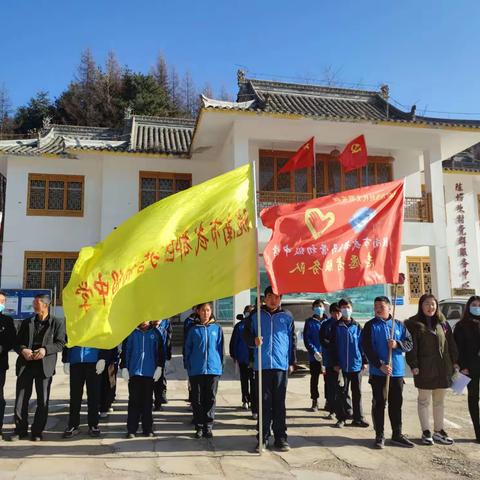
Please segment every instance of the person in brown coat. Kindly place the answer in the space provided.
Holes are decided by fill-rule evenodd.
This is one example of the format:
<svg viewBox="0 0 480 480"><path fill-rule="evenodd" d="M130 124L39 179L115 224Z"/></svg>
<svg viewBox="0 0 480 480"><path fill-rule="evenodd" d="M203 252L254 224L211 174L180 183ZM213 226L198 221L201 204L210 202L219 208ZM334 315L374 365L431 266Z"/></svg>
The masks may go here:
<svg viewBox="0 0 480 480"><path fill-rule="evenodd" d="M432 445L436 442L442 444L451 445L453 440L444 429L444 401L447 388L451 386L452 377L454 370L459 368L457 364L458 353L451 329L445 318L438 308L438 303L434 295L425 294L419 299L418 313L406 321L405 325L412 335L413 347L411 351L406 354L406 360L414 376L414 383L418 391L417 406L422 432L422 442L426 445ZM431 400L433 401L434 432L432 436L430 429L429 410Z"/></svg>

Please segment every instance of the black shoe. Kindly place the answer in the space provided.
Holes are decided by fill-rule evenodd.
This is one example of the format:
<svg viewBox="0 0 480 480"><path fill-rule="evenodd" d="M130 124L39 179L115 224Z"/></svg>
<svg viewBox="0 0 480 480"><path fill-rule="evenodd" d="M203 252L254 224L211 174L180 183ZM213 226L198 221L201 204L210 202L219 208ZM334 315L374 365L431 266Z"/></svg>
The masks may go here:
<svg viewBox="0 0 480 480"><path fill-rule="evenodd" d="M369 423L368 423L363 420L355 420L350 423L350 426L356 427L365 428L369 427Z"/></svg>
<svg viewBox="0 0 480 480"><path fill-rule="evenodd" d="M266 439L262 442L262 452L266 451L269 447L269 441L270 440ZM255 448L255 451L258 453L260 453L260 444L258 441L257 444Z"/></svg>
<svg viewBox="0 0 480 480"><path fill-rule="evenodd" d="M395 445L407 448L412 448L414 447L414 443L410 441L407 437L402 434L392 436L391 442Z"/></svg>
<svg viewBox="0 0 480 480"><path fill-rule="evenodd" d="M286 452L290 450L290 447L286 439L282 438L278 439L276 439L274 444L275 448L279 450L279 451Z"/></svg>
<svg viewBox="0 0 480 480"><path fill-rule="evenodd" d="M43 438L42 434L31 434L30 440L34 442L38 442L43 440Z"/></svg>
<svg viewBox="0 0 480 480"><path fill-rule="evenodd" d="M80 433L80 431L78 427L70 427L66 429L63 434L62 437L66 439L71 438L72 438Z"/></svg>
<svg viewBox="0 0 480 480"><path fill-rule="evenodd" d="M312 402L311 411L314 412L318 412L319 408L318 409L318 404L317 400L313 400Z"/></svg>
<svg viewBox="0 0 480 480"><path fill-rule="evenodd" d="M91 438L96 438L100 437L101 431L100 433L100 428L99 430L98 426L93 426L95 427L90 427L88 431L89 436L93 437Z"/></svg>
<svg viewBox="0 0 480 480"><path fill-rule="evenodd" d="M202 427L198 427L198 425L195 430L195 432L194 437L198 439L202 438L202 429L203 431Z"/></svg>
<svg viewBox="0 0 480 480"><path fill-rule="evenodd" d="M424 445L426 445L430 446L434 445L434 440L433 440L431 432L428 430L426 430L422 432L422 436L421 440Z"/></svg>
<svg viewBox="0 0 480 480"><path fill-rule="evenodd" d="M383 449L385 446L385 440L383 436L379 437L376 437L374 444L374 448L379 449Z"/></svg>
<svg viewBox="0 0 480 480"><path fill-rule="evenodd" d="M137 434L133 433L128 432L126 435L127 440L128 439L132 439L136 437L136 435Z"/></svg>
<svg viewBox="0 0 480 480"><path fill-rule="evenodd" d="M203 430L203 438L207 438L208 439L213 438L213 436L212 429L210 428Z"/></svg>

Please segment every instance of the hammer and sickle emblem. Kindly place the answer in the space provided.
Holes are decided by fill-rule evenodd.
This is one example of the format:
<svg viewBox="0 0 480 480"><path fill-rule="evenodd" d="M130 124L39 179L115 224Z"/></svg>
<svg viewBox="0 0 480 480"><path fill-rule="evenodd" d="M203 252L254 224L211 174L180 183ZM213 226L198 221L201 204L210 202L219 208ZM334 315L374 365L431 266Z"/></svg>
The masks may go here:
<svg viewBox="0 0 480 480"><path fill-rule="evenodd" d="M352 143L351 149L351 153L354 154L358 153L362 151L361 145L357 143L353 144Z"/></svg>

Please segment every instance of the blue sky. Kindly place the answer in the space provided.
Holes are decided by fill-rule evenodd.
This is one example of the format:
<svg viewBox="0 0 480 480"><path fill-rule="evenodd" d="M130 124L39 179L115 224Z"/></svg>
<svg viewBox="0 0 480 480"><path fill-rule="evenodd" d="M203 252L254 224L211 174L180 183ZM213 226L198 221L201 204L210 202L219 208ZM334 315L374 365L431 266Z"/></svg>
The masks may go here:
<svg viewBox="0 0 480 480"><path fill-rule="evenodd" d="M374 90L383 81L390 85L392 98L408 107L417 102L417 113L423 113L423 109L442 112L479 113L466 118L480 118L480 95L479 90L480 64L478 60L480 4L479 0L377 0L315 1L257 0L191 0L187 1L145 0L0 0L0 83L6 86L14 106L22 105L39 90L47 90L53 98L62 91L73 77L82 49L91 48L98 62L103 63L109 49L115 51L120 61L134 70L147 72L154 63L159 50L163 52L169 64L174 64L180 73L190 70L198 88L208 81L217 92L224 84L231 93L236 93L236 71L241 65L251 77L301 82L306 77L321 84L327 67L338 73L336 78L347 86L359 85ZM448 115L432 112L434 116Z"/></svg>

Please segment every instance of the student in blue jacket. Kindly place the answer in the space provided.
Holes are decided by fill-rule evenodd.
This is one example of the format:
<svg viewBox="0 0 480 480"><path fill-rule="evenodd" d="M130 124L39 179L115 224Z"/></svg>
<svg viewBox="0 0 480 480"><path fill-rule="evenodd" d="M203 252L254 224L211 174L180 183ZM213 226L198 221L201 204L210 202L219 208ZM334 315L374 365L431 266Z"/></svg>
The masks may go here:
<svg viewBox="0 0 480 480"><path fill-rule="evenodd" d="M305 321L303 333L303 341L309 355L310 381L310 392L312 403L311 410L316 413L319 409L318 402L319 394L318 385L320 376L322 373L322 348L320 342L320 330L322 322L327 318L325 315L325 306L322 300L316 299L312 304L313 315Z"/></svg>
<svg viewBox="0 0 480 480"><path fill-rule="evenodd" d="M105 360L108 350L100 350L96 348L82 347L75 346L70 348L64 347L62 354L62 360L64 363L64 373L70 376L70 400L68 425L63 434L63 438L72 438L80 433L79 427L80 423L80 413L84 388L86 383L87 396L89 435L93 437L100 437L100 430L98 426L99 418L98 411L99 399L100 377L105 368Z"/></svg>
<svg viewBox="0 0 480 480"><path fill-rule="evenodd" d="M185 353L185 344L188 332L191 326L195 323L195 319L197 318L197 305L194 305L190 314L183 322L183 335L182 356L184 368L186 371L187 369ZM188 381L188 397L186 401L191 404L191 387L189 379Z"/></svg>
<svg viewBox="0 0 480 480"><path fill-rule="evenodd" d="M332 332L330 347L330 354L335 371L340 372L341 370L344 380L344 389L347 394L350 386L352 396L353 420L351 426L367 428L370 425L364 420L361 402L361 377L362 371L366 369L367 364L367 360L362 350L360 337L362 329L359 323L354 320L352 316L352 303L346 299L342 299L338 302L341 312L341 318L336 324ZM337 400L336 403L336 410L337 420L336 427L341 428L345 426L346 417L345 412Z"/></svg>
<svg viewBox="0 0 480 480"><path fill-rule="evenodd" d="M163 344L165 362L162 366L162 373L159 381L154 383L154 410L159 411L163 410L162 405L168 403L167 396L167 382L165 373L166 367L166 361L170 361L172 356L171 349L172 351L172 327L169 319L165 319L160 321L161 320L152 321L151 324L157 329L161 336Z"/></svg>
<svg viewBox="0 0 480 480"><path fill-rule="evenodd" d="M384 447L384 414L386 403L384 389L387 376L390 376L388 398L388 410L392 431L392 443L399 446L411 448L415 445L402 434L402 416L403 390L405 370L404 352L410 351L413 346L411 335L402 322L395 320L393 340L391 336L392 323L391 302L387 296L379 296L374 299L374 309L375 317L366 323L361 336L362 346L369 362L369 382L372 388L372 417L376 434L375 447L380 449ZM389 348L392 348L392 363L389 364Z"/></svg>
<svg viewBox="0 0 480 480"><path fill-rule="evenodd" d="M149 322L143 322L123 341L120 367L122 371L122 376L128 383L129 398L128 403L127 426L126 438L135 438L141 417L143 434L148 437L154 437L152 407L154 382L158 381L161 375L162 366L164 362L164 355L163 342L157 329L151 327Z"/></svg>
<svg viewBox="0 0 480 480"><path fill-rule="evenodd" d="M330 317L321 324L320 333L320 341L322 348L322 355L323 365L325 369L325 386L326 402L325 409L328 413L326 418L331 420L335 411L335 397L338 386L338 373L334 368L329 352L331 339L333 330L336 324L341 318L341 310L336 301L329 306Z"/></svg>
<svg viewBox="0 0 480 480"><path fill-rule="evenodd" d="M224 339L222 329L213 316L213 306L210 301L197 306L197 318L188 331L185 343L185 360L190 382L192 406L195 428L195 438L213 438L212 429L215 415L216 397L219 378L223 372L223 357Z"/></svg>
<svg viewBox="0 0 480 480"><path fill-rule="evenodd" d="M270 285L265 291L265 304L261 310L261 338L258 334L257 313L255 309L250 316L244 334L248 344L257 347L254 351L254 369L258 372L258 346L262 345L261 353L262 381L263 437L262 448L268 448L272 428L275 440L274 446L281 451L288 451L290 447L287 441L286 412L286 404L285 406L288 373L293 371L296 360L296 337L293 317L290 312L281 309L281 296L274 293ZM257 452L261 445L257 444Z"/></svg>
<svg viewBox="0 0 480 480"><path fill-rule="evenodd" d="M229 346L230 357L239 364L242 400L242 408L246 410L250 409L253 399L255 386L253 369L251 363L251 350L248 346L243 337L243 331L244 331L247 319L254 307L248 304L244 309L243 315L238 315L236 318L240 320L235 326L233 330Z"/></svg>

